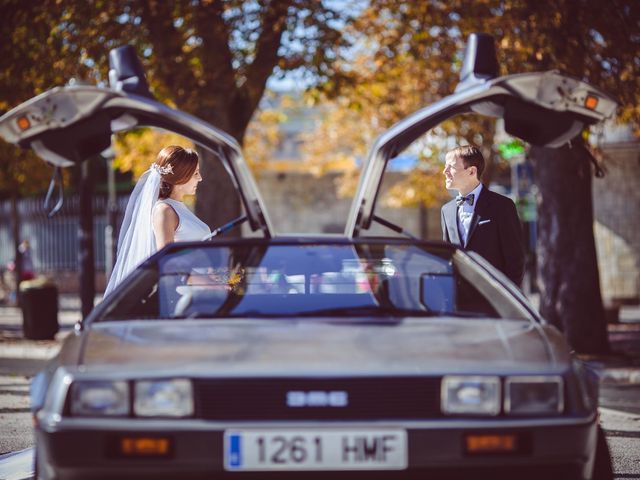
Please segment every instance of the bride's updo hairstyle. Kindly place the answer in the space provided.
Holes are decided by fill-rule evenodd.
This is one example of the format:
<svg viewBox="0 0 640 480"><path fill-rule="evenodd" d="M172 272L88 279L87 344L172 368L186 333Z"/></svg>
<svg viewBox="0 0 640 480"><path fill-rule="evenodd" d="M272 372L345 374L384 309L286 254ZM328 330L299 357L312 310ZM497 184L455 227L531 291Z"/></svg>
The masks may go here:
<svg viewBox="0 0 640 480"><path fill-rule="evenodd" d="M178 146L167 146L160 151L154 164L154 166L161 175L159 198L164 199L168 198L172 191L174 185L179 185L187 183L192 177L198 165L198 155L194 150L185 148Z"/></svg>

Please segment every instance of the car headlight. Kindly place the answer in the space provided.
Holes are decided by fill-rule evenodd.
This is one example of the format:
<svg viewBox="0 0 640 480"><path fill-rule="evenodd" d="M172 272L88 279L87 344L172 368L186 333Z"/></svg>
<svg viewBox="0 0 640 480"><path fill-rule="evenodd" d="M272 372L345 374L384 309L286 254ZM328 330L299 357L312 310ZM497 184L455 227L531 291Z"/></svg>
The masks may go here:
<svg viewBox="0 0 640 480"><path fill-rule="evenodd" d="M71 386L71 399L70 410L72 415L85 416L127 416L129 413L129 387L127 381L110 381L82 380L73 383Z"/></svg>
<svg viewBox="0 0 640 480"><path fill-rule="evenodd" d="M192 384L190 380L186 379L173 379L169 380L147 380L135 381L134 408L134 412L136 416L152 417L159 416L184 417L193 415L193 399Z"/></svg>
<svg viewBox="0 0 640 480"><path fill-rule="evenodd" d="M504 407L506 413L516 415L521 414L525 415L536 414L558 414L562 412L564 408L563 381L562 376L512 376L505 379L505 403Z"/></svg>
<svg viewBox="0 0 640 480"><path fill-rule="evenodd" d="M496 376L445 376L442 381L441 388L441 404L442 412L446 414L466 414L489 415L499 415L501 406L501 388L500 378Z"/></svg>

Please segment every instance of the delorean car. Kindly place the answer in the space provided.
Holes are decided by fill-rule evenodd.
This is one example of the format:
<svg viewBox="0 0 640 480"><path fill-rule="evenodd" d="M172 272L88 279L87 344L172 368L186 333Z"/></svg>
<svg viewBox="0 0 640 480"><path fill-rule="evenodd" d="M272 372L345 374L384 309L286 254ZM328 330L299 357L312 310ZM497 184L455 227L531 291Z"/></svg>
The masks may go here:
<svg viewBox="0 0 640 480"><path fill-rule="evenodd" d="M112 51L111 89L85 86L54 88L22 104L0 117L0 133L7 141L29 147L55 166L70 166L107 148L113 133L143 126L156 127L178 133L220 157L237 189L249 235L242 239L218 235L209 241L171 244L149 258L93 310L66 339L58 355L34 378L31 389L36 445L36 478L44 479L145 477L152 478L513 478L612 479L611 461L597 417L597 380L576 357L559 330L547 323L513 283L480 256L446 244L415 239L375 213L380 184L388 163L419 137L451 117L470 112L504 119L507 132L537 146L560 146L588 127L614 114L615 100L588 84L555 71L498 76L492 38L474 34L468 45L457 91L406 118L381 135L371 149L342 235L284 235L276 233L236 140L196 117L158 103L144 90L144 76L126 48ZM388 236L366 234L376 222L390 228Z"/></svg>

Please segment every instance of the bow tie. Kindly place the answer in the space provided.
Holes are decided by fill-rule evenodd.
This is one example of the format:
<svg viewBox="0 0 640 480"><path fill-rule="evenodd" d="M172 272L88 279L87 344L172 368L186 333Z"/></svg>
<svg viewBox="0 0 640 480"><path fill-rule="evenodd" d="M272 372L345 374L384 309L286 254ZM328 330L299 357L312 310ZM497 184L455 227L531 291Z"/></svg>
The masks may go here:
<svg viewBox="0 0 640 480"><path fill-rule="evenodd" d="M474 204L475 195L474 194L470 194L466 196L458 195L456 198L456 203L459 208L462 205L466 202L471 206L475 205Z"/></svg>

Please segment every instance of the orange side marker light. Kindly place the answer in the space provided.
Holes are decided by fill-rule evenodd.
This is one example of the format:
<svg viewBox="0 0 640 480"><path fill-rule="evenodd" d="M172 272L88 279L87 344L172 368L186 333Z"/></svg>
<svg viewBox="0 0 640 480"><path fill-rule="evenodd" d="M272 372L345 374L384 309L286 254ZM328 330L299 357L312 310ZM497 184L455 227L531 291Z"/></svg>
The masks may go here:
<svg viewBox="0 0 640 480"><path fill-rule="evenodd" d="M587 95L584 103L586 108L593 110L597 107L598 103L598 98L595 96L591 95Z"/></svg>
<svg viewBox="0 0 640 480"><path fill-rule="evenodd" d="M31 126L29 119L25 116L22 116L17 119L17 124L19 128L23 131L24 131L30 128Z"/></svg>

